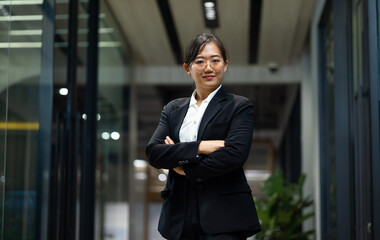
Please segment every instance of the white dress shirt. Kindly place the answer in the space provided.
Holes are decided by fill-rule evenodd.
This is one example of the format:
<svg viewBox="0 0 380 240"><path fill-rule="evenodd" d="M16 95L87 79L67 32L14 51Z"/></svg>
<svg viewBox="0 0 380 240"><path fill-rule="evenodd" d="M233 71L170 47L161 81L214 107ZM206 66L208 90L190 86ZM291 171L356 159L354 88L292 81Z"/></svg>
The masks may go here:
<svg viewBox="0 0 380 240"><path fill-rule="evenodd" d="M208 97L202 101L201 105L198 108L196 97L195 99L196 89L193 93L191 97L188 110L180 129L179 136L180 142L187 142L196 141L197 139L198 130L203 116L206 109L209 103L221 87L221 84L218 88L208 95Z"/></svg>

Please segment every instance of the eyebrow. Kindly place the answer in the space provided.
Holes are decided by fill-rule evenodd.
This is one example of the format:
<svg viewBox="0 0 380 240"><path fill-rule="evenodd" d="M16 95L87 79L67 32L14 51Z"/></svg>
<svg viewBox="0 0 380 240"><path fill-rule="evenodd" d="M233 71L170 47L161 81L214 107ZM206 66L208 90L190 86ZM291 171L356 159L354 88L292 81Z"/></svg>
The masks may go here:
<svg viewBox="0 0 380 240"><path fill-rule="evenodd" d="M215 57L219 57L219 58L222 56L218 55L212 55L211 58ZM201 58L205 59L205 57L201 56L197 56L196 59Z"/></svg>

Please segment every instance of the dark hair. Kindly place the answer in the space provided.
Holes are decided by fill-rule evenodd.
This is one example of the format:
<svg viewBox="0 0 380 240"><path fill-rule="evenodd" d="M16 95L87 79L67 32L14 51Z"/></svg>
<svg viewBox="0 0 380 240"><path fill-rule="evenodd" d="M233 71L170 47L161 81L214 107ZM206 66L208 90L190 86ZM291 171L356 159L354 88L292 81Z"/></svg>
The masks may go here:
<svg viewBox="0 0 380 240"><path fill-rule="evenodd" d="M190 66L191 62L193 62L199 53L199 52L204 51L203 50L207 43L214 42L219 49L222 55L222 57L225 63L227 60L227 56L226 51L224 45L220 39L214 35L212 34L207 33L203 33L198 35L188 43L185 54L184 63L186 64L186 68Z"/></svg>

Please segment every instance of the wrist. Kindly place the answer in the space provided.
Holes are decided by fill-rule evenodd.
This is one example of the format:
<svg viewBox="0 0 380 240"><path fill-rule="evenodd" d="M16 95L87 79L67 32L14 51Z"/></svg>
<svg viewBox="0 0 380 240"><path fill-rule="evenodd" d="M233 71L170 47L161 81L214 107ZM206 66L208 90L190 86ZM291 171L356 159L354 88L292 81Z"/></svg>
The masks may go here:
<svg viewBox="0 0 380 240"><path fill-rule="evenodd" d="M198 149L197 154L199 155L203 154L203 149L204 141L200 141L199 146L198 144Z"/></svg>

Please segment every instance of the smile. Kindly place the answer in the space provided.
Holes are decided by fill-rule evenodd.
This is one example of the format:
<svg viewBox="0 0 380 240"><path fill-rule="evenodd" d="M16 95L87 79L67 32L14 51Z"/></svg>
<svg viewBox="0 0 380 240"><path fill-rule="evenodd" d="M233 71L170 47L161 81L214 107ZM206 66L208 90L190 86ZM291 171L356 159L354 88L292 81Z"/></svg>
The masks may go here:
<svg viewBox="0 0 380 240"><path fill-rule="evenodd" d="M202 77L208 80L210 80L214 78L216 76L214 75L206 75Z"/></svg>

